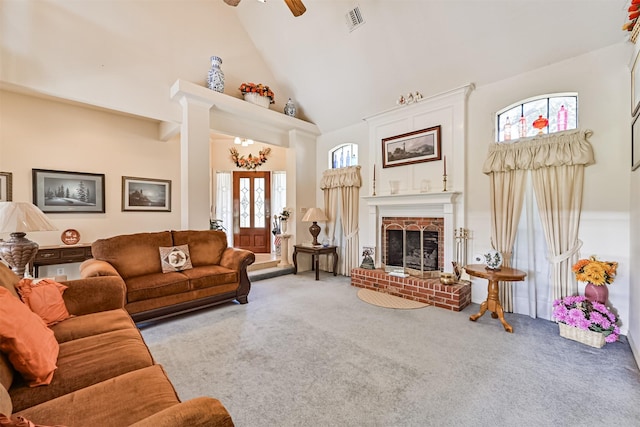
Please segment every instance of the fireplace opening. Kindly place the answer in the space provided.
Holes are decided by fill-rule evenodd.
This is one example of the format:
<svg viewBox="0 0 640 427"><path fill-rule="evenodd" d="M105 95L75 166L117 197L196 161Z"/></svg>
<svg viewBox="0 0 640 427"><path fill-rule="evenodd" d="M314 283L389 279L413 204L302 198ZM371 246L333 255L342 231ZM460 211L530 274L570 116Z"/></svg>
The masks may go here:
<svg viewBox="0 0 640 427"><path fill-rule="evenodd" d="M404 230L388 230L387 265L395 267L405 267L418 270L431 271L438 270L438 232L425 230L424 231Z"/></svg>
<svg viewBox="0 0 640 427"><path fill-rule="evenodd" d="M383 250L382 254L384 267L386 271L402 272L421 277L431 277L434 273L442 270L444 254L443 240L444 226L442 218L383 218Z"/></svg>

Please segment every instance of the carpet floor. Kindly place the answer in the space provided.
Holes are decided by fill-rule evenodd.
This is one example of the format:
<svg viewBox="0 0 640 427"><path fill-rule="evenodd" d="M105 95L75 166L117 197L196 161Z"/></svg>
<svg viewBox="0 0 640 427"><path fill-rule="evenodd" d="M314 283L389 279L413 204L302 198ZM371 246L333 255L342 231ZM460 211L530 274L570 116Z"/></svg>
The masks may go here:
<svg viewBox="0 0 640 427"><path fill-rule="evenodd" d="M228 304L147 325L141 331L156 361L164 366L182 400L204 395L215 397L227 407L237 427L272 426L570 426L596 425L637 426L640 419L640 373L625 338L597 349L560 337L556 323L508 313L504 316L514 328L514 334L506 333L499 321L487 313L474 323L467 319L479 309L477 303L458 313L434 307L417 310L388 310L359 301L348 277L321 274L321 281L315 281L313 271L258 281L252 287L248 305Z"/></svg>

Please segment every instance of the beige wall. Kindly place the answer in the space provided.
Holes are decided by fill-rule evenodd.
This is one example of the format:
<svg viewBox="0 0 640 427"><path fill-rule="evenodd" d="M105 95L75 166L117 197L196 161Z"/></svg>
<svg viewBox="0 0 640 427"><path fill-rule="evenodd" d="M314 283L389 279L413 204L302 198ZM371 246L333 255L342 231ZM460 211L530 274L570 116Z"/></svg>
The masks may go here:
<svg viewBox="0 0 640 427"><path fill-rule="evenodd" d="M168 142L158 141L157 123L149 120L130 117L4 91L0 91L0 170L13 173L13 201L32 201L32 168L105 174L105 200L106 214L47 214L59 231L30 233L29 237L41 245L61 245L60 235L64 229L72 228L79 231L83 242L91 242L96 239L118 234L179 228L180 223L179 206L179 154L179 141L175 139ZM122 176L164 179L172 181L172 212L122 212ZM66 274L74 269L70 265Z"/></svg>

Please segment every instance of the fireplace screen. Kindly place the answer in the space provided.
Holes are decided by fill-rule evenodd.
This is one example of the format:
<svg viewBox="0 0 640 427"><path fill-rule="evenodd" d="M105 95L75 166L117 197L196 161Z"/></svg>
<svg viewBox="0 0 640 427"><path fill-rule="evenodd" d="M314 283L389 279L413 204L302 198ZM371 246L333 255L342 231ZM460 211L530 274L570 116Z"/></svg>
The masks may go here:
<svg viewBox="0 0 640 427"><path fill-rule="evenodd" d="M384 226L383 253L384 258L383 263L386 271L401 271L417 276L431 276L431 272L440 272L439 259L439 249L438 245L439 231L426 230L413 226L403 227L399 224L389 224Z"/></svg>

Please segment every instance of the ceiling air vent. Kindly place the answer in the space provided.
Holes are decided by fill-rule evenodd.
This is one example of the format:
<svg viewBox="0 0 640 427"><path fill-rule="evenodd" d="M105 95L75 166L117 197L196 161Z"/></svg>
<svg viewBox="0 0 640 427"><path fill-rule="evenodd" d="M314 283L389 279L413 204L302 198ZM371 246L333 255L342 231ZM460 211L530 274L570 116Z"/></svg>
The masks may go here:
<svg viewBox="0 0 640 427"><path fill-rule="evenodd" d="M348 26L350 32L361 26L365 22L360 11L359 6L356 6L355 8L349 11L346 15L347 26Z"/></svg>

